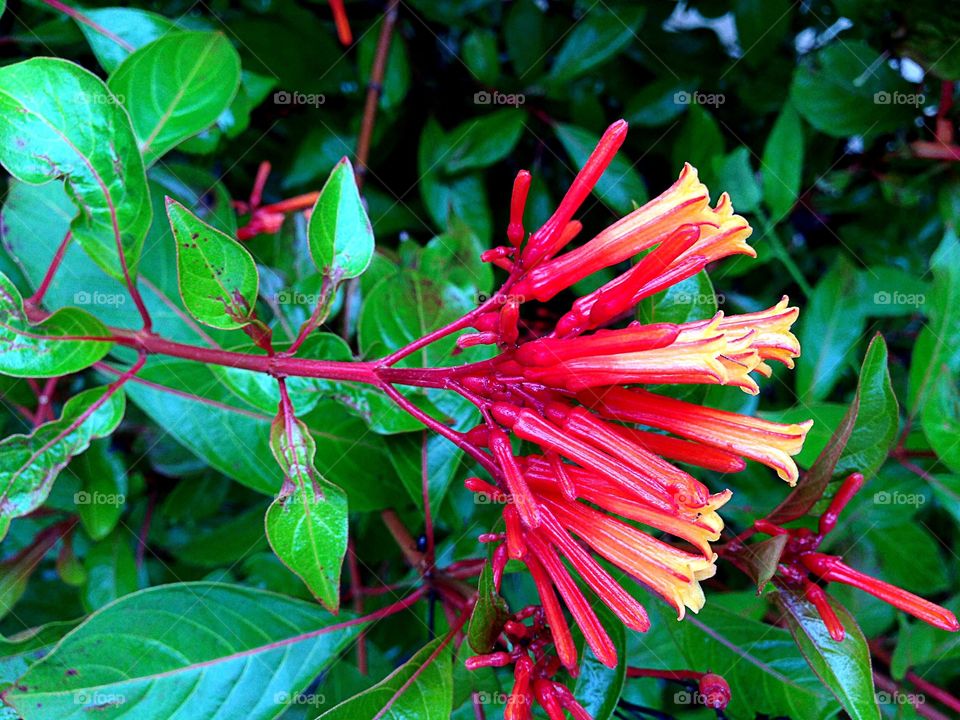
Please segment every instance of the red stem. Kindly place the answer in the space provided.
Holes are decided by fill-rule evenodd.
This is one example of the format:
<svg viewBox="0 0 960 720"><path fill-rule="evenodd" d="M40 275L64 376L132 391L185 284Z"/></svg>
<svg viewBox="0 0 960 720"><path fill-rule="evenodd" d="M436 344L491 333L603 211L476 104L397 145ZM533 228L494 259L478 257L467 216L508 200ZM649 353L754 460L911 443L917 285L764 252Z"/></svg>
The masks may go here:
<svg viewBox="0 0 960 720"><path fill-rule="evenodd" d="M132 53L136 48L129 43L92 20L85 15L71 7L64 4L58 0L42 0L40 1L52 8L69 16L78 22L88 26L96 32L113 41L127 51Z"/></svg>
<svg viewBox="0 0 960 720"><path fill-rule="evenodd" d="M72 238L72 232L68 230L56 251L49 267L40 285L32 296L27 301L28 304L37 306L41 305L44 297L61 263Z"/></svg>

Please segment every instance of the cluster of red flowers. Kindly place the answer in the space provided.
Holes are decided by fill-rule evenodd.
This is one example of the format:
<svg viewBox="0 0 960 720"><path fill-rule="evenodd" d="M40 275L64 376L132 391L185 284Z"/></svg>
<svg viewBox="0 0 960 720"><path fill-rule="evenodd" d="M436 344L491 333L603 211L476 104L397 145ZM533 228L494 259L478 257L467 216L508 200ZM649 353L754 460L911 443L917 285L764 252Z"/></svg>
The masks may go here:
<svg viewBox="0 0 960 720"><path fill-rule="evenodd" d="M895 586L851 568L838 557L817 552L822 541L834 528L841 512L863 485L864 479L860 473L853 473L842 484L819 520L817 533L805 527L787 529L766 520L755 521L754 529L770 536L784 535L788 538L778 565L778 573L773 579L778 584L792 585L798 588L817 609L832 638L839 642L845 638L845 629L829 601L822 587L811 580L810 575L824 582L837 582L858 588L936 627L953 632L960 630L960 626L954 614L942 607Z"/></svg>
<svg viewBox="0 0 960 720"><path fill-rule="evenodd" d="M486 421L467 435L472 443L490 449L496 485L472 477L466 486L504 502L505 533L485 537L498 542L496 576L510 557L525 563L536 585L560 663L573 672L578 657L558 593L597 657L610 667L617 663L616 649L566 564L629 627L643 632L650 624L644 608L593 555L601 557L667 600L682 618L687 608L697 612L705 602L699 582L714 575L716 555L709 544L719 539L723 524L717 510L731 498L729 490L713 493L672 460L725 473L743 469L746 458L765 463L792 485L799 475L792 456L799 451L811 423L781 424L699 406L637 387L665 383L706 383L738 386L750 394L759 392L753 373L769 377L774 359L791 367L800 347L790 328L798 315L785 298L767 311L728 317L719 312L713 318L680 324L633 322L638 302L703 270L708 264L732 254L755 254L746 241L752 231L724 194L715 205L689 164L670 189L571 251L562 252L583 228L573 218L613 158L627 133L622 120L609 128L551 218L524 242L523 211L531 176L521 171L514 185L507 245L487 252L483 257L508 271L509 277L495 299L472 320L476 333L460 337L461 346L496 342L500 353L456 380L481 408ZM521 305L531 301L547 302L591 274L641 256L628 270L577 301L548 331L533 335L521 321ZM687 550L653 535L654 530L690 543Z"/></svg>

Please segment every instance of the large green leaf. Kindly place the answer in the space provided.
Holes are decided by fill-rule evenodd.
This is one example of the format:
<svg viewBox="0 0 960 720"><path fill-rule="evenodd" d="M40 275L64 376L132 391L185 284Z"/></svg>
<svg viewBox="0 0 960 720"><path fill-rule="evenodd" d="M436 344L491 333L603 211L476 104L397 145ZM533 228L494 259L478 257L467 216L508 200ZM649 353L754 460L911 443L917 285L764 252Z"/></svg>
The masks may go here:
<svg viewBox="0 0 960 720"><path fill-rule="evenodd" d="M731 717L753 718L758 712L774 716L813 718L827 717L826 711L832 700L799 652L788 631L740 616L709 602L697 616L688 615L684 621L678 623L670 610L656 607L659 622L665 624L667 633L666 643L672 640L681 656L678 662L691 669L718 673L730 683L731 701L727 711ZM667 652L667 645L659 644L652 648L657 655ZM649 638L639 637L642 644L650 643Z"/></svg>
<svg viewBox="0 0 960 720"><path fill-rule="evenodd" d="M29 183L40 184L56 179L63 181L78 210L71 224L74 238L102 268L115 277L123 278L118 247L122 251L131 274L135 274L144 238L150 225L152 213L143 162L127 115L104 83L91 73L70 62L52 58L33 58L0 69L0 162L15 177Z"/></svg>
<svg viewBox="0 0 960 720"><path fill-rule="evenodd" d="M284 484L280 494L267 511L265 521L266 533L270 544L281 561L300 577L318 600L334 613L339 610L340 592L339 584L342 562L347 549L348 530L347 497L340 488L326 480L315 468L316 444L305 424L296 418L286 418L281 415L272 424L270 445L276 460L284 473Z"/></svg>
<svg viewBox="0 0 960 720"><path fill-rule="evenodd" d="M852 266L841 258L818 284L799 318L799 337L804 356L797 363L796 378L798 393L805 402L822 399L826 397L847 367L853 352L863 333L865 321L860 308L852 301L845 307L843 312L837 312L838 305L843 304L850 298L856 283L856 275Z"/></svg>
<svg viewBox="0 0 960 720"><path fill-rule="evenodd" d="M312 210L308 227L309 249L315 263L321 272L337 281L361 275L369 265L374 255L374 239L373 230L359 194L352 164L345 156L335 167L321 191Z"/></svg>
<svg viewBox="0 0 960 720"><path fill-rule="evenodd" d="M230 105L240 83L240 58L228 39L221 33L193 32L172 32L133 52L112 74L108 83L111 91L127 108L145 163L149 165L179 143L213 124Z"/></svg>
<svg viewBox="0 0 960 720"><path fill-rule="evenodd" d="M200 219L175 200L167 198L167 211L177 250L177 265L180 291L185 307L196 320L206 325L225 330L241 328L252 320L259 287L259 279L255 262L249 252L238 242Z"/></svg>
<svg viewBox="0 0 960 720"><path fill-rule="evenodd" d="M32 325L27 317L19 291L7 277L0 273L0 373L17 377L39 378L66 375L88 367L106 355L113 343L109 341L84 338L109 337L109 332L96 318L77 308L60 309L40 323Z"/></svg>
<svg viewBox="0 0 960 720"><path fill-rule="evenodd" d="M764 199L774 222L778 222L789 213L797 198L801 185L804 156L804 140L802 123L799 116L791 104L786 104L774 124L763 150L761 166Z"/></svg>
<svg viewBox="0 0 960 720"><path fill-rule="evenodd" d="M138 8L116 7L84 9L84 14L106 32L95 29L84 23L78 23L94 54L103 68L109 73L116 69L131 52L161 37L175 28L175 23L162 15Z"/></svg>
<svg viewBox="0 0 960 720"><path fill-rule="evenodd" d="M260 590L213 583L181 583L152 588L126 596L94 614L64 638L44 660L32 666L4 698L27 720L63 720L88 718L92 712L103 719L162 720L179 717L195 720L224 720L242 717L253 720L274 718L304 690L316 675L332 663L357 633L354 627L333 629L330 615L315 605Z"/></svg>
<svg viewBox="0 0 960 720"><path fill-rule="evenodd" d="M604 5L596 8L591 8L564 39L554 58L549 80L553 84L566 83L615 56L636 40L636 32L646 14L646 7L629 5L618 7L616 11Z"/></svg>
<svg viewBox="0 0 960 720"><path fill-rule="evenodd" d="M910 364L907 405L911 416L915 416L919 411L932 383L946 366L953 371L960 369L960 343L952 341L960 334L960 241L953 229L949 229L930 262L933 279L931 296L925 305L929 320L916 338Z"/></svg>
<svg viewBox="0 0 960 720"><path fill-rule="evenodd" d="M834 471L838 474L861 472L868 479L874 475L886 459L895 441L899 424L899 406L895 396L888 368L888 353L886 343L881 335L877 334L871 341L864 358L860 371L857 390L858 417Z"/></svg>
<svg viewBox="0 0 960 720"><path fill-rule="evenodd" d="M921 419L924 433L939 460L954 473L960 473L960 399L960 395L951 374L945 368L929 389L926 401L922 404Z"/></svg>
<svg viewBox="0 0 960 720"><path fill-rule="evenodd" d="M830 603L844 627L846 637L841 643L832 639L815 606L803 596L790 590L781 590L775 595L782 608L789 628L797 644L810 666L824 684L837 698L849 716L855 720L879 720L880 714L877 702L871 669L870 653L865 636L856 621L845 608L830 597Z"/></svg>
<svg viewBox="0 0 960 720"><path fill-rule="evenodd" d="M922 98L871 48L859 40L838 40L823 48L796 69L790 92L793 104L807 122L824 134L834 137L844 137L856 134L874 136L903 125L914 115L918 114Z"/></svg>
<svg viewBox="0 0 960 720"><path fill-rule="evenodd" d="M407 662L374 686L343 702L322 714L317 720L358 720L376 717L387 720L450 720L452 709L453 683L450 647L444 648L431 660L442 642L443 638L438 638L419 651ZM395 696L402 689L402 694Z"/></svg>
<svg viewBox="0 0 960 720"><path fill-rule="evenodd" d="M452 173L489 166L510 155L521 136L525 125L526 113L515 108L502 110L473 119L467 120L446 134L450 142L449 152L444 155L444 166L447 171Z"/></svg>
<svg viewBox="0 0 960 720"><path fill-rule="evenodd" d="M628 662L625 626L608 609L595 599L593 608L616 648L619 659L616 667L610 668L605 665L596 657L579 632L576 638L580 656L579 674L572 684L572 689L577 700L594 720L606 720L611 717L617 709L619 700L624 687Z"/></svg>
<svg viewBox="0 0 960 720"><path fill-rule="evenodd" d="M622 215L629 213L637 206L644 204L648 199L645 184L632 163L623 153L615 157L594 188L594 192L601 201L614 211ZM572 125L556 124L554 130L571 160L574 167L581 168L601 138L589 131Z"/></svg>
<svg viewBox="0 0 960 720"><path fill-rule="evenodd" d="M40 506L47 497L56 478L72 457L86 450L91 440L109 435L121 421L125 408L125 396L121 389L107 396L108 388L102 387L84 391L68 400L59 419L41 425L28 435L12 435L0 442L0 539L5 534L12 518L23 516Z"/></svg>

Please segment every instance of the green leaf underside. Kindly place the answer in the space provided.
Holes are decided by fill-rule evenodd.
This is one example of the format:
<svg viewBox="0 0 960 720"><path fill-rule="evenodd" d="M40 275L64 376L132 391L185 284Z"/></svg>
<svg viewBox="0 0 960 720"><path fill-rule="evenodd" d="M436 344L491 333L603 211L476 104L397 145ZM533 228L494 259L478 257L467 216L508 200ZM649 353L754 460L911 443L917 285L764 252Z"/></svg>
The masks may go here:
<svg viewBox="0 0 960 720"><path fill-rule="evenodd" d="M4 699L28 720L97 718L139 720L273 718L301 692L318 673L331 664L357 633L356 626L320 633L334 622L329 614L314 605L256 589L202 582L160 586L128 595L96 613L67 635L45 659L31 667Z"/></svg>
<svg viewBox="0 0 960 720"><path fill-rule="evenodd" d="M781 590L776 597L784 610L788 626L810 666L828 689L834 694L850 717L856 720L879 720L880 712L877 703L871 668L870 654L865 637L854 619L845 608L830 597L830 603L845 628L845 638L841 644L832 639L816 608L802 596L789 590Z"/></svg>
<svg viewBox="0 0 960 720"><path fill-rule="evenodd" d="M113 393L75 427L71 427L87 411L107 393L107 387L85 390L67 401L60 419L41 425L29 435L12 435L0 442L0 522L6 527L12 518L23 516L40 506L47 497L57 476L73 456L86 450L91 440L109 435L121 421L125 410L125 397L122 390Z"/></svg>
<svg viewBox="0 0 960 720"><path fill-rule="evenodd" d="M81 339L110 336L108 331L99 320L77 308L63 308L36 325L31 325L27 317L19 291L7 277L0 273L0 373L17 377L43 378L61 376L82 370L103 358L113 345L110 341Z"/></svg>
<svg viewBox="0 0 960 720"><path fill-rule="evenodd" d="M340 599L340 576L343 559L347 549L348 533L347 499L345 493L318 473L315 467L316 444L304 423L294 417L288 424L279 416L271 431L271 449L284 474L284 486L280 494L267 511L265 519L266 534L271 546L281 561L303 580L315 597L334 613L338 612Z"/></svg>
<svg viewBox="0 0 960 720"><path fill-rule="evenodd" d="M353 167L347 158L343 158L335 167L322 189L311 214L308 229L309 250L318 269L326 275L337 280L356 277L362 274L370 264L374 251L374 241L373 230L357 188Z"/></svg>
<svg viewBox="0 0 960 720"><path fill-rule="evenodd" d="M112 74L107 85L127 109L145 162L149 165L178 144L213 124L224 110L229 107L240 83L240 58L228 39L221 33L191 32L172 32L135 51Z"/></svg>
<svg viewBox="0 0 960 720"><path fill-rule="evenodd" d="M251 321L259 286L259 279L255 262L249 252L235 240L199 219L179 203L168 198L167 211L177 249L177 265L180 291L185 307L196 320L206 325L225 330L242 328Z"/></svg>
<svg viewBox="0 0 960 720"><path fill-rule="evenodd" d="M131 274L135 274L144 238L150 225L152 214L143 163L128 117L104 83L91 73L70 62L52 58L35 58L0 68L0 162L15 178L38 185L61 178L78 211L71 225L74 238L106 272L117 278L123 277L118 249L119 243Z"/></svg>
<svg viewBox="0 0 960 720"><path fill-rule="evenodd" d="M406 663L375 685L322 714L317 720L359 720L376 716L393 700L388 710L381 716L381 720L449 720L452 711L453 693L451 650L448 645L425 669L424 664L437 649L443 638L438 638L420 650ZM395 694L402 689L419 670L421 674L393 701Z"/></svg>

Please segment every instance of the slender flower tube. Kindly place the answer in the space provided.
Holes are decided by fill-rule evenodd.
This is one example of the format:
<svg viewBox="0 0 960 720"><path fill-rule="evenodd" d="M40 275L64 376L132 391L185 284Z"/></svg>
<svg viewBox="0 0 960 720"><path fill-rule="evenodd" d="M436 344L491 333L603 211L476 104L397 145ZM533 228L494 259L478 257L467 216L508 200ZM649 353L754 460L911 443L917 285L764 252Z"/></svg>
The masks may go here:
<svg viewBox="0 0 960 720"><path fill-rule="evenodd" d="M626 422L631 422L666 431L760 462L774 469L780 477L791 485L795 485L799 475L793 456L800 451L812 421L795 424L783 424L710 408L656 394L637 388L608 387L578 394L578 399L604 417Z"/></svg>

